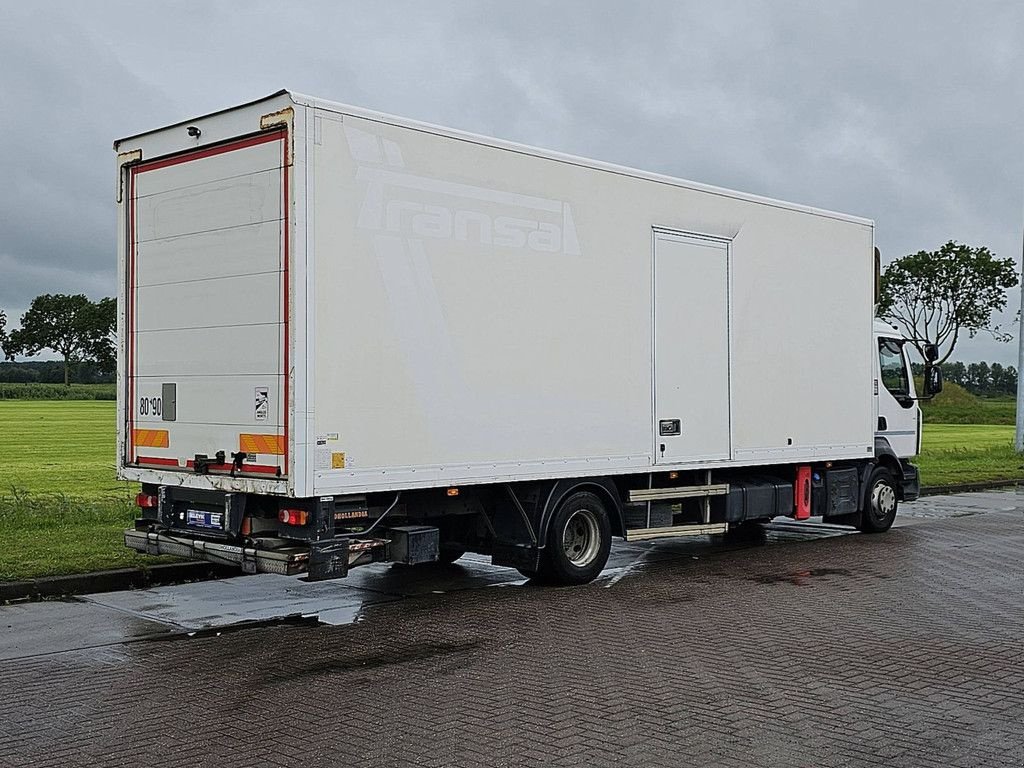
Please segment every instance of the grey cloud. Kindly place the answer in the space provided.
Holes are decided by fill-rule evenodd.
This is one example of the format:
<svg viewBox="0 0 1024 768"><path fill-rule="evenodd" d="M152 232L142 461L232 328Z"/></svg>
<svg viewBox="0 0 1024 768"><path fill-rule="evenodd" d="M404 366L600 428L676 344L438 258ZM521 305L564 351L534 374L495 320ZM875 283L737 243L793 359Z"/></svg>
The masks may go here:
<svg viewBox="0 0 1024 768"><path fill-rule="evenodd" d="M1019 126L1024 125L1024 6L1014 3L752 2L467 2L316 2L293 6L269 2L181 2L144 7L136 3L37 3L27 9L9 5L0 34L0 84L11 108L0 113L5 136L32 136L4 164L9 183L0 190L0 306L23 307L38 292L71 289L114 293L113 139L289 87L329 98L527 143L875 218L879 246L889 258L959 238L1019 259L1024 168ZM1014 361L1016 348L979 339L962 346L961 358Z"/></svg>

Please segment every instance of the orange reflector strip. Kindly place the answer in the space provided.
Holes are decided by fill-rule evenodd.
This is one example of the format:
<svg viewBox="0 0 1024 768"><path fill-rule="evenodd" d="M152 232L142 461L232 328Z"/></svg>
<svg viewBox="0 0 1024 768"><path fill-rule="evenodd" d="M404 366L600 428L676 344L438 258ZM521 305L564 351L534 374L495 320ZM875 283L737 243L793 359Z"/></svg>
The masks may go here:
<svg viewBox="0 0 1024 768"><path fill-rule="evenodd" d="M263 434L239 434L239 450L248 454L257 454L284 455L285 451L285 441L283 435Z"/></svg>
<svg viewBox="0 0 1024 768"><path fill-rule="evenodd" d="M139 447L148 447L167 448L169 445L169 430L133 429L133 444Z"/></svg>

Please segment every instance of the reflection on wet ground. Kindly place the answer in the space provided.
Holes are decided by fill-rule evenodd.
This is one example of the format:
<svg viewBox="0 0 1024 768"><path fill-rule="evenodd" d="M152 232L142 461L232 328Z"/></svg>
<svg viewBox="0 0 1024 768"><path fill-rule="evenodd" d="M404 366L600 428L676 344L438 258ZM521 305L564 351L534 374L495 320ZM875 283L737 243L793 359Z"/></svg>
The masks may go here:
<svg viewBox="0 0 1024 768"><path fill-rule="evenodd" d="M451 566L370 565L353 570L346 579L320 582L268 574L113 593L89 595L77 600L0 607L0 659L22 658L85 648L98 648L139 640L180 638L257 625L297 621L337 625L359 622L370 607L427 595L495 587L517 588L533 586L514 569L491 565L488 558L470 553ZM801 522L782 520L765 527L762 536L740 540L718 537L697 537L636 543L616 542L607 566L595 584L611 590L624 579L640 577L644 569L657 563L711 557L720 552L759 547L784 546L799 542L856 534L852 529L813 521ZM1012 491L971 493L927 498L901 508L900 526L920 524L938 518L1022 509L1021 497ZM820 568L803 571L747 576L747 580L763 584L789 583L800 587L818 579L850 576L844 569Z"/></svg>

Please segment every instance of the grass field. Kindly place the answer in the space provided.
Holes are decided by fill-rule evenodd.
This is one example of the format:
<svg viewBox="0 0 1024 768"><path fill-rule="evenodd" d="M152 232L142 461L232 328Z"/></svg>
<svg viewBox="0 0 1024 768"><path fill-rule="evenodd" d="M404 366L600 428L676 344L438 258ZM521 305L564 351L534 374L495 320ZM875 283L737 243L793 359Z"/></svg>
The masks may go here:
<svg viewBox="0 0 1024 768"><path fill-rule="evenodd" d="M153 563L154 559L137 555L124 547L121 532L133 521L135 485L114 480L115 403L107 401L69 401L1 400L0 405L0 581L44 575L95 570Z"/></svg>
<svg viewBox="0 0 1024 768"><path fill-rule="evenodd" d="M922 485L932 486L1007 479L1024 479L1024 458L1013 450L1015 427L1007 425L963 424L941 424L927 423L924 427L922 442L922 453L916 461L921 469Z"/></svg>
<svg viewBox="0 0 1024 768"><path fill-rule="evenodd" d="M107 401L73 401L0 400L0 580L158 563L158 559L137 555L123 546L122 532L135 518L133 501L137 486L115 480L115 403ZM922 455L919 459L923 484L935 486L986 480L1024 478L1023 460L1012 449L1014 426L1005 425L925 423Z"/></svg>

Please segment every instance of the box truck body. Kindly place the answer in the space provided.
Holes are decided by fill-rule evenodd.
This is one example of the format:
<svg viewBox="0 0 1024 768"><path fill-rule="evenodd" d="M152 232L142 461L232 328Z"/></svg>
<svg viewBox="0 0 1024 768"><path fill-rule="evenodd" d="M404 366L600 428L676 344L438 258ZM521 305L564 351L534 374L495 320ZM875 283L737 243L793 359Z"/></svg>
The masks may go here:
<svg viewBox="0 0 1024 768"><path fill-rule="evenodd" d="M624 508L670 475L704 500L703 525L713 524L712 499L728 512L729 478L773 468L779 485L792 484L798 466L840 465L857 470L855 513L861 511L866 469L878 464L878 340L873 328L875 263L871 221L470 135L281 91L260 101L117 142L121 269L118 440L119 477L144 483L154 510L134 534L182 536L195 540L256 541L251 525L294 504L333 544L352 545L361 531L339 532L345 520L363 521L365 533L384 512L423 524L412 505L418 490L431 517L471 519L492 530L499 512L485 500L497 488L508 489L538 558L546 547L543 502L523 505L523 496L571 480L614 496L612 529L625 535ZM903 456L891 451L895 481L913 473ZM394 536L383 535L375 546L385 553ZM407 494L400 508L386 500L400 491ZM430 503L440 488L448 502ZM916 419L917 404L901 409Z"/></svg>

